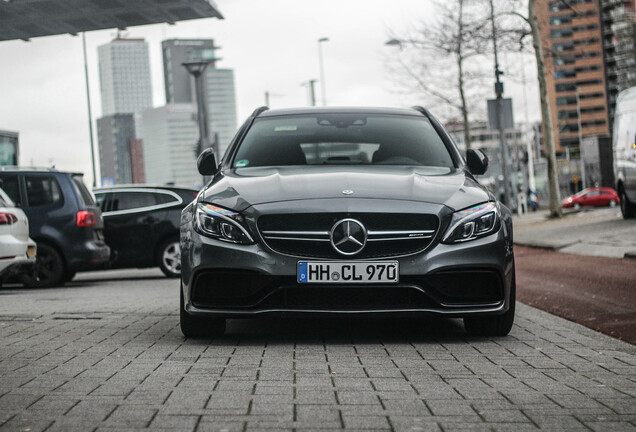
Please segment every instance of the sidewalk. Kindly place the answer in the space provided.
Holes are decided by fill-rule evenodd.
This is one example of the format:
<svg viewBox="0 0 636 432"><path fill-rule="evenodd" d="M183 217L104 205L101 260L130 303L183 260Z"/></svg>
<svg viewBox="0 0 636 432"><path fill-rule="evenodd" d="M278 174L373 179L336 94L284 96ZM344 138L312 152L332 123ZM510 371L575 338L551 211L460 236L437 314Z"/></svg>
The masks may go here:
<svg viewBox="0 0 636 432"><path fill-rule="evenodd" d="M620 214L620 209L609 208L578 211L571 211L564 213L564 217L559 219L547 219L547 211L541 211L513 217L514 231L514 241L516 245L548 249L566 253L617 258L636 258L636 220L623 220Z"/></svg>

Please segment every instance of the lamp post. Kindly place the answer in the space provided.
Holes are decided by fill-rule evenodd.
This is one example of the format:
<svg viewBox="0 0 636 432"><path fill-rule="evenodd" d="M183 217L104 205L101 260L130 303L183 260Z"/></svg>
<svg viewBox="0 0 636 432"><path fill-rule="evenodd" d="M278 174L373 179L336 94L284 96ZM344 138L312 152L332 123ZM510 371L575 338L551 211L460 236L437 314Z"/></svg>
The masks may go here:
<svg viewBox="0 0 636 432"><path fill-rule="evenodd" d="M86 45L85 32L82 33L83 56L87 99L88 114L89 130L90 137L91 159L91 163L93 179L93 188L97 187L97 180L95 158L94 143L92 123L92 119L91 104L89 82L87 62Z"/></svg>
<svg viewBox="0 0 636 432"><path fill-rule="evenodd" d="M320 79L321 87L322 105L325 106L327 105L326 98L326 90L324 73L324 69L322 51L322 43L330 40L325 37L318 39L319 64L320 70Z"/></svg>
<svg viewBox="0 0 636 432"><path fill-rule="evenodd" d="M493 42L495 66L495 74L496 80L495 84L496 104L496 109L498 121L500 154L502 162L502 170L504 185L504 197L503 204L510 208L511 203L511 193L509 181L510 176L509 171L508 156L507 145L505 141L504 118L503 105L503 96L504 88L503 84L500 80L500 76L504 73L499 69L497 45L497 36L496 32L494 8L493 1L490 0L491 18L493 36Z"/></svg>
<svg viewBox="0 0 636 432"><path fill-rule="evenodd" d="M303 83L301 83L301 86L307 87L309 90L310 105L313 106L317 105L316 104L315 93L315 84L317 80L313 79L312 79L307 82Z"/></svg>
<svg viewBox="0 0 636 432"><path fill-rule="evenodd" d="M203 73L210 62L210 60L202 60L198 61L185 62L181 63L194 78L197 107L197 113L199 132L198 153L199 153L210 146L208 135L208 122L207 113L205 107L205 103L203 89ZM219 161L218 148L214 149L217 161Z"/></svg>
<svg viewBox="0 0 636 432"><path fill-rule="evenodd" d="M579 150L580 165L581 181L582 189L586 189L586 177L585 164L583 150L583 144L582 125L581 118L580 95L579 88L577 85L576 90L577 116L578 122L578 128Z"/></svg>

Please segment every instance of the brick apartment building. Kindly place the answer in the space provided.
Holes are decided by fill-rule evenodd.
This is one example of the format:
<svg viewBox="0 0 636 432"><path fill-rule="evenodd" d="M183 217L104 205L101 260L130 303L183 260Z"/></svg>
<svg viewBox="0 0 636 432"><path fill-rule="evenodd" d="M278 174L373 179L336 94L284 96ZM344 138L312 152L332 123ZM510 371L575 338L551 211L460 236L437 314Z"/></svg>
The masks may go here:
<svg viewBox="0 0 636 432"><path fill-rule="evenodd" d="M636 85L636 22L634 18L634 0L536 0L536 11L545 59L545 73L557 153L564 153L567 148L579 151L579 107L581 136L608 136L611 132L615 99L620 90Z"/></svg>

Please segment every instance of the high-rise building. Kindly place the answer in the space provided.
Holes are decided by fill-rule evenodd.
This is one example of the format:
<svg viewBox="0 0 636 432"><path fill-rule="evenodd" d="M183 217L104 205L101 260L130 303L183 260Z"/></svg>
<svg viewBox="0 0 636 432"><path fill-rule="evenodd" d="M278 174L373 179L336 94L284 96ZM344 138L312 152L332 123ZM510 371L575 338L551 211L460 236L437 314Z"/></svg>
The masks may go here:
<svg viewBox="0 0 636 432"><path fill-rule="evenodd" d="M189 104L173 104L146 110L141 115L141 123L145 131L143 156L145 169L145 180L150 183L171 184L193 187L202 185L202 178L197 171L196 162L196 144L199 137L195 105Z"/></svg>
<svg viewBox="0 0 636 432"><path fill-rule="evenodd" d="M142 39L127 39L118 37L109 43L98 47L102 110L102 116L125 113L137 113L152 106L152 90L148 44Z"/></svg>
<svg viewBox="0 0 636 432"><path fill-rule="evenodd" d="M135 137L135 122L133 114L114 114L105 116L97 120L97 128L102 184L124 184L133 182L132 171L131 146L131 142Z"/></svg>
<svg viewBox="0 0 636 432"><path fill-rule="evenodd" d="M636 86L636 0L601 0L601 16L607 81L610 127L612 131L616 99L620 91Z"/></svg>
<svg viewBox="0 0 636 432"><path fill-rule="evenodd" d="M213 143L218 139L218 155L223 155L236 131L237 127L234 73L232 69L220 69L216 67L217 59L215 55L216 47L212 39L197 39L191 40L171 39L162 42L165 90L167 103L188 103L196 105L196 98L193 79L182 65L183 62L206 60L211 61L204 74L205 102L207 108L209 141Z"/></svg>
<svg viewBox="0 0 636 432"><path fill-rule="evenodd" d="M535 6L544 52L544 71L551 110L556 151L563 153L569 147L579 148L579 120L583 135L606 135L610 133L608 113L601 24L598 0L578 0L572 1L550 0L535 0ZM580 101L580 120L577 108L577 94Z"/></svg>
<svg viewBox="0 0 636 432"><path fill-rule="evenodd" d="M19 136L18 132L0 130L0 166L15 166L19 164Z"/></svg>
<svg viewBox="0 0 636 432"><path fill-rule="evenodd" d="M148 44L142 39L129 39L118 37L109 43L98 47L102 110L102 118L97 120L98 137L102 183L109 184L133 183L143 178L143 160L141 156L132 157L131 141L140 137L135 133L141 130L136 123L142 110L152 107L152 92Z"/></svg>
<svg viewBox="0 0 636 432"><path fill-rule="evenodd" d="M206 60L211 62L208 67L214 68L216 59L215 54L215 48L213 39L193 40L170 39L162 42L162 47L164 74L164 80L166 99L166 104L181 103L191 103L195 102L195 97L193 85L190 75L182 63L190 61Z"/></svg>
<svg viewBox="0 0 636 432"><path fill-rule="evenodd" d="M544 54L544 71L552 117L554 134L557 152L564 153L567 148L579 148L579 137L610 135L616 96L619 90L636 85L636 43L635 0L534 0Z"/></svg>

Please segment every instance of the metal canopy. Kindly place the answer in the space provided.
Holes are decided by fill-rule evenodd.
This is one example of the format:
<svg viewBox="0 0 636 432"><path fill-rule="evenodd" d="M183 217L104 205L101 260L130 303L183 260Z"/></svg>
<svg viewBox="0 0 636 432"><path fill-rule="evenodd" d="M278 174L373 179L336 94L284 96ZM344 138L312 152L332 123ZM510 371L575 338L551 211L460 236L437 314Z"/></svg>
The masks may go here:
<svg viewBox="0 0 636 432"><path fill-rule="evenodd" d="M133 26L161 23L173 24L178 21L212 17L224 19L212 0L0 0L0 41L18 39L26 40L36 37L63 34L76 34L80 32L112 28L124 29Z"/></svg>

